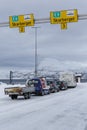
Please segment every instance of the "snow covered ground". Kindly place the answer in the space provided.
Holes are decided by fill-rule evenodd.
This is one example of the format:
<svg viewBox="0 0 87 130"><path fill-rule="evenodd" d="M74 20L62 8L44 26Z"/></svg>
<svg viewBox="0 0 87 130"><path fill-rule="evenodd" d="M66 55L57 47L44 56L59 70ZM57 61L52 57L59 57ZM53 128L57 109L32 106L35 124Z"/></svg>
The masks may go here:
<svg viewBox="0 0 87 130"><path fill-rule="evenodd" d="M27 100L24 100L22 97L17 100L11 100L8 96L4 95L4 88L9 86L5 84L1 84L0 87L0 130L87 130L87 83L79 83L76 88L69 89L65 91L60 91L60 92L44 96L31 96L31 99Z"/></svg>

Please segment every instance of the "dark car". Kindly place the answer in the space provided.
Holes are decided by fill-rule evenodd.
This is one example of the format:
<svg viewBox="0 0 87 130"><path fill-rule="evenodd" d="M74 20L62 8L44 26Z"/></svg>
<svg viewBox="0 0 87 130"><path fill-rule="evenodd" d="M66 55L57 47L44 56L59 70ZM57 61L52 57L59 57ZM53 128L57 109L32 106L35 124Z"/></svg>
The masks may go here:
<svg viewBox="0 0 87 130"><path fill-rule="evenodd" d="M58 92L60 90L59 85L57 85L55 80L51 79L46 79L47 81L47 85L50 86L50 92L53 93L54 92Z"/></svg>
<svg viewBox="0 0 87 130"><path fill-rule="evenodd" d="M67 83L64 81L56 81L57 85L59 85L59 89L61 90L65 90L69 87L67 87Z"/></svg>

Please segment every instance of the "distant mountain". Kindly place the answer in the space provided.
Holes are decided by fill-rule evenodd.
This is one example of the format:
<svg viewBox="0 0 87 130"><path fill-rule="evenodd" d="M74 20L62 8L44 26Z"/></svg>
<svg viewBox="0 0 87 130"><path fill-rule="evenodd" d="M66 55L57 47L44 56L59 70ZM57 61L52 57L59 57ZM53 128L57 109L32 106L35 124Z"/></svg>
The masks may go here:
<svg viewBox="0 0 87 130"><path fill-rule="evenodd" d="M81 72L79 71L86 71L87 69L83 67L80 63L71 61L59 61L56 59L50 58L46 58L39 64L38 69L42 70L46 71L44 70L55 71L65 71L69 70Z"/></svg>
<svg viewBox="0 0 87 130"><path fill-rule="evenodd" d="M57 74L61 71L72 71L76 73L76 72L79 73L85 73L84 78L86 78L87 80L87 74L86 76L87 71L87 67L82 66L82 64L78 62L68 61L58 61L57 59L51 58L45 58L44 60L40 62L40 63L37 67L38 71L38 75L59 75ZM27 79L29 77L33 77L35 75L34 71L35 73L35 68L32 68L32 70L20 70L19 68L18 72L16 69L16 71L12 70L13 73L12 78ZM6 70L3 72L1 69L0 79L7 78L9 79L10 77L10 71Z"/></svg>

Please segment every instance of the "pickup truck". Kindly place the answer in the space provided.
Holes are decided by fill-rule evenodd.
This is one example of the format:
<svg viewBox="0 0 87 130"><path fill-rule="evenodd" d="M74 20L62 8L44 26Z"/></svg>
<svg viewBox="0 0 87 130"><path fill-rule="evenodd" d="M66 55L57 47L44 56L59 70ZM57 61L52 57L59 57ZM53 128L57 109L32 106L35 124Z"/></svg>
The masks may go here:
<svg viewBox="0 0 87 130"><path fill-rule="evenodd" d="M4 91L5 95L9 95L9 98L10 96L12 100L17 99L18 96L24 96L24 99L29 99L31 96L31 92L32 92L34 88L31 88L26 86L22 87L23 86L19 86L15 87L9 87L4 89Z"/></svg>

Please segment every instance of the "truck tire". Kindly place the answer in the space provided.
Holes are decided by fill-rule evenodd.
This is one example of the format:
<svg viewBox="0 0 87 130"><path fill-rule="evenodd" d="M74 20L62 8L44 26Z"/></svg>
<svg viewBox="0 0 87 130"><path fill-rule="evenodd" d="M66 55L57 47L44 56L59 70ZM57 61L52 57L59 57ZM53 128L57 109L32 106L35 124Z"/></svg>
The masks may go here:
<svg viewBox="0 0 87 130"><path fill-rule="evenodd" d="M17 95L12 95L10 96L12 100L17 99Z"/></svg>
<svg viewBox="0 0 87 130"><path fill-rule="evenodd" d="M24 99L30 99L30 93L24 93Z"/></svg>
<svg viewBox="0 0 87 130"><path fill-rule="evenodd" d="M58 92L57 91L57 89L54 89L54 93Z"/></svg>
<svg viewBox="0 0 87 130"><path fill-rule="evenodd" d="M15 95L15 99L17 99L17 97L19 96Z"/></svg>
<svg viewBox="0 0 87 130"><path fill-rule="evenodd" d="M18 96L16 95L14 95L14 99L17 99Z"/></svg>
<svg viewBox="0 0 87 130"><path fill-rule="evenodd" d="M66 86L65 89L66 90L69 88Z"/></svg>
<svg viewBox="0 0 87 130"><path fill-rule="evenodd" d="M12 95L10 96L13 101L15 98L15 97L16 96Z"/></svg>
<svg viewBox="0 0 87 130"><path fill-rule="evenodd" d="M41 91L41 96L44 96L45 94L44 90Z"/></svg>
<svg viewBox="0 0 87 130"><path fill-rule="evenodd" d="M49 89L48 92L49 95L51 93Z"/></svg>
<svg viewBox="0 0 87 130"><path fill-rule="evenodd" d="M58 88L57 91L58 92L61 90Z"/></svg>

